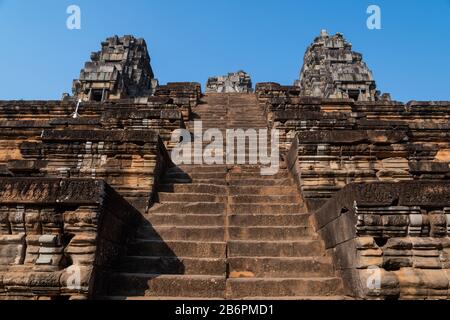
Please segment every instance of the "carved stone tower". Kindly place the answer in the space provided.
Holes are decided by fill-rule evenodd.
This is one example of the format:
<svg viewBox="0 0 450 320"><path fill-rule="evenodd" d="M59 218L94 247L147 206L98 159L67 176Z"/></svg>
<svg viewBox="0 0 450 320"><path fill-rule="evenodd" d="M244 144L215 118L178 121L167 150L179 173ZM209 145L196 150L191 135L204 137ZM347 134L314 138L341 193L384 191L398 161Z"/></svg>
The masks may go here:
<svg viewBox="0 0 450 320"><path fill-rule="evenodd" d="M144 39L137 39L132 36L124 36L122 37L114 36L102 43L102 51L91 53L91 61L85 64L85 68L81 70L80 79L74 80L72 90L75 98L85 101L98 101L113 100L127 98L132 98L151 95L157 85L151 65L146 43Z"/></svg>
<svg viewBox="0 0 450 320"><path fill-rule="evenodd" d="M307 96L330 98L348 98L358 101L374 101L379 100L379 92L376 91L376 84L371 71L363 61L362 54L352 51L352 45L339 33L331 37L324 29L321 33L308 48L305 55L303 67L300 74L300 80L296 81L295 85L301 87L302 95ZM387 95L382 98L388 99Z"/></svg>

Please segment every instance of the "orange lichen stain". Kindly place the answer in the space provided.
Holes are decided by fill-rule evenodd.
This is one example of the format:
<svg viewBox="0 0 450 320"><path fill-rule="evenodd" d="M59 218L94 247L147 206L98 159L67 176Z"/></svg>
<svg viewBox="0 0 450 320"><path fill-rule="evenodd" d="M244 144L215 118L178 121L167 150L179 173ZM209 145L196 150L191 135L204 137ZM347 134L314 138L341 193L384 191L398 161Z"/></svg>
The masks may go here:
<svg viewBox="0 0 450 320"><path fill-rule="evenodd" d="M234 271L230 273L229 277L232 278L254 278L255 276L255 274L251 272L246 271L244 272L238 271Z"/></svg>
<svg viewBox="0 0 450 320"><path fill-rule="evenodd" d="M446 149L448 150L440 150L437 154L435 158L436 160L444 162L450 162L450 150Z"/></svg>
<svg viewBox="0 0 450 320"><path fill-rule="evenodd" d="M0 161L21 160L23 159L20 149L16 148L13 149L4 149L0 154Z"/></svg>

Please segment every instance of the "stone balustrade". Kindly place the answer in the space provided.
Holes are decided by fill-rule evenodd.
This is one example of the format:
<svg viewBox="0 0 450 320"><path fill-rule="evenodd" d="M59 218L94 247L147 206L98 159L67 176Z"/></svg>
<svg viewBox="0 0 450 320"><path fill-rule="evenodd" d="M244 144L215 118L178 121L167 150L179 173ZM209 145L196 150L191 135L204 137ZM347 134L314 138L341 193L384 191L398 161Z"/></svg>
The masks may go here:
<svg viewBox="0 0 450 320"><path fill-rule="evenodd" d="M325 243L327 249L333 254L336 268L340 271L344 281L346 294L357 298L372 299L398 298L403 299L450 299L450 182L439 181L409 181L398 183L382 182L363 184L350 184L336 194L322 207L314 212L315 225Z"/></svg>
<svg viewBox="0 0 450 320"><path fill-rule="evenodd" d="M104 275L112 268L141 221L141 214L103 181L87 179L17 178L0 178L0 299L80 299L93 298L102 291Z"/></svg>

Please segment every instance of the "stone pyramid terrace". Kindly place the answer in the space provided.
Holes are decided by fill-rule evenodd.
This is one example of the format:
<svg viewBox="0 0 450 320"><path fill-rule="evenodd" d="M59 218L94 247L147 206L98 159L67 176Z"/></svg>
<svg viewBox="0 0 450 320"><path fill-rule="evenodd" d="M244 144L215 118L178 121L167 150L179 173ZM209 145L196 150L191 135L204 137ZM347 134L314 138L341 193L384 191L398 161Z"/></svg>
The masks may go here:
<svg viewBox="0 0 450 320"><path fill-rule="evenodd" d="M342 34L330 35L323 30L307 50L299 79L292 87L273 83L258 83L254 89L249 74L210 78L205 95L200 84L191 82L159 84L154 75L145 41L129 36L108 38L91 58L73 84L73 95L64 94L61 101L0 101L0 300L88 299L116 300L227 299L339 300L348 299L450 299L450 101L422 101L398 102L376 90L376 82L361 54L355 52ZM273 130L279 132L279 170L273 175L260 174L264 164L250 162L229 164L175 164L172 153L180 143L172 138L174 130L183 130L194 138L199 134L194 129L197 121L202 123L202 134L212 129ZM231 156L247 155L256 148L249 144L243 149L235 148ZM225 157L229 152L215 150ZM211 141L203 141L201 146L206 147Z"/></svg>

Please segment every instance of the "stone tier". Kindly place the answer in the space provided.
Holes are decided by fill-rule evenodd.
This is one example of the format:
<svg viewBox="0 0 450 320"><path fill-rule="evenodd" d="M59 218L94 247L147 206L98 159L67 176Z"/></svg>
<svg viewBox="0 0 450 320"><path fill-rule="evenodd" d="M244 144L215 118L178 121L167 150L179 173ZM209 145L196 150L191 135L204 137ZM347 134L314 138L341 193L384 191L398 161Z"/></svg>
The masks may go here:
<svg viewBox="0 0 450 320"><path fill-rule="evenodd" d="M450 179L450 124L450 102L421 102L413 101L406 104L388 101L366 102L356 102L346 99L323 99L297 96L297 92L290 87L284 87L274 84L264 84L259 86L258 99L265 108L269 127L279 129L282 148L286 153L293 149L297 156L292 158L292 166L299 178L298 182L307 203L311 209L317 209L335 192L352 182L361 182L419 180L423 179L446 180Z"/></svg>
<svg viewBox="0 0 450 320"><path fill-rule="evenodd" d="M344 280L346 294L357 298L368 299L384 299L388 298L421 300L426 299L450 299L450 182L436 181L412 181L399 183L381 182L369 184L351 184L338 193L321 208L314 213L316 228L324 241L327 249L334 255L335 266L340 272Z"/></svg>
<svg viewBox="0 0 450 320"><path fill-rule="evenodd" d="M92 298L102 290L104 274L114 265L141 221L141 214L103 181L88 179L14 178L0 178L0 299L81 299Z"/></svg>
<svg viewBox="0 0 450 320"><path fill-rule="evenodd" d="M131 103L131 101L119 101L115 103L84 103L79 106L77 118L70 117L70 113L76 109L74 104L63 102L0 102L0 125L3 129L0 135L0 144L5 151L0 155L0 163L3 168L0 172L0 176L14 176L97 178L106 180L123 196L134 204L139 210L144 211L152 200L153 185L159 173L171 163L165 147L169 145L172 131L184 127L181 112L176 105L172 104L170 98L155 97L149 99L147 103Z"/></svg>

